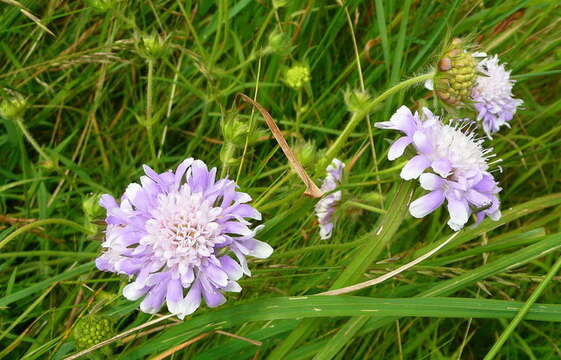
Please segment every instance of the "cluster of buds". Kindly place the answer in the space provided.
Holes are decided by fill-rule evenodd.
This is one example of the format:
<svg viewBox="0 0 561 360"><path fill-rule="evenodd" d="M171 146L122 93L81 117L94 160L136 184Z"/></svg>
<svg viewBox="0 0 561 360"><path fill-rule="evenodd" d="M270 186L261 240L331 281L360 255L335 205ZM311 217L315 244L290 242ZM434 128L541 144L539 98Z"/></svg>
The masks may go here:
<svg viewBox="0 0 561 360"><path fill-rule="evenodd" d="M309 67L305 65L299 64L300 65L295 65L290 68L286 70L284 78L286 85L296 90L298 90L310 82L311 76Z"/></svg>
<svg viewBox="0 0 561 360"><path fill-rule="evenodd" d="M477 63L471 52L467 51L462 40L458 38L455 38L439 60L436 73L434 80L434 89L439 98L446 103L452 105L457 105L465 102L469 100L476 80L476 67Z"/></svg>
<svg viewBox="0 0 561 360"><path fill-rule="evenodd" d="M115 332L112 320L108 317L97 315L88 315L79 319L75 325L72 332L72 336L78 349L85 349L97 344L113 336Z"/></svg>
<svg viewBox="0 0 561 360"><path fill-rule="evenodd" d="M220 157L224 170L238 164L240 160L238 156L239 150L244 147L246 142L250 144L257 142L258 138L262 136L266 136L267 133L256 129L252 129L248 120L242 118L236 113L230 113L223 118L221 122L221 126L224 142L220 153Z"/></svg>

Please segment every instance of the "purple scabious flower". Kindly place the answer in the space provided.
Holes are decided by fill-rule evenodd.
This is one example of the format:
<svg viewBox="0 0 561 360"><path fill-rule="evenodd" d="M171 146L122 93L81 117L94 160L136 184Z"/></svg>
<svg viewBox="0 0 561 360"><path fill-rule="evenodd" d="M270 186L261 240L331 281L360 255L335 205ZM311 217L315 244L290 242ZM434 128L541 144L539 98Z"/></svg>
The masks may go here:
<svg viewBox="0 0 561 360"><path fill-rule="evenodd" d="M523 101L519 99L513 98L512 89L515 81L510 78L510 71L506 70L504 65L500 64L497 55L485 58L478 63L477 70L481 75L476 78L476 84L473 89L472 94L474 105L478 113L477 119L482 122L484 131L489 138L503 126L509 126L508 122L512 119L518 107L522 105Z"/></svg>
<svg viewBox="0 0 561 360"><path fill-rule="evenodd" d="M333 217L337 203L341 200L342 192L340 191L333 191L341 181L345 164L338 159L334 159L326 169L327 175L322 184L321 189L324 193L330 193L318 201L315 206L315 211L320 227L320 238L323 240L330 239L334 225Z"/></svg>
<svg viewBox="0 0 561 360"><path fill-rule="evenodd" d="M267 244L254 238L261 225L253 229L248 219L261 220L261 213L246 203L251 200L250 195L238 191L235 181L224 179L215 180L216 168L209 170L204 162L190 158L183 161L174 172L170 171L159 174L144 165L145 176L141 176L140 183L130 183L118 204L112 196L106 194L101 197L99 204L107 210L105 240L102 245L105 249L104 253L95 260L99 270L128 275L133 281L124 287L123 294L129 301L145 297L139 306L143 312L152 313L159 311L165 301L169 311L182 319L200 306L202 296L209 307L221 306L226 300L222 292L240 292L242 287L236 282L243 274L250 275L246 259L247 255L266 259L274 250Z"/></svg>
<svg viewBox="0 0 561 360"><path fill-rule="evenodd" d="M412 112L405 106L401 106L389 121L376 123L377 128L398 130L406 134L393 143L387 156L391 161L401 156L408 145L412 144L417 154L406 163L400 175L404 180L419 179L422 188L431 192L410 203L409 211L413 217L421 218L433 212L446 201L450 219L447 224L455 231L461 230L468 221L471 214L476 214L477 224L486 216L497 221L500 217L500 202L496 194L501 191L489 170L488 160L493 156L492 149L482 148L483 139L478 139L474 132L468 131L469 123L462 121L456 121L454 126L443 124L440 118L436 116L427 108L422 108L422 114Z"/></svg>

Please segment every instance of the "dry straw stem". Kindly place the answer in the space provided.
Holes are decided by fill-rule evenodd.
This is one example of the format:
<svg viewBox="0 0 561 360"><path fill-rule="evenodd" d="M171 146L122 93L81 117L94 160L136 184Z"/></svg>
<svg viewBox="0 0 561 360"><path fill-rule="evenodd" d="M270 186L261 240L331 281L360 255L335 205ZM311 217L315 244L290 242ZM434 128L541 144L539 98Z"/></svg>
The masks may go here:
<svg viewBox="0 0 561 360"><path fill-rule="evenodd" d="M313 198L321 198L324 193L320 190L307 173L289 146L280 130L271 115L258 103L242 93L238 93L238 96L243 100L251 104L260 111L273 135L286 156L288 160L298 175L304 183L306 187L304 194Z"/></svg>
<svg viewBox="0 0 561 360"><path fill-rule="evenodd" d="M452 241L459 233L458 231L451 236L439 245L433 249L423 255L412 261L388 273L376 278L349 286L338 289L325 292L316 295L338 295L345 294L372 286L383 282L407 270L425 260L433 255L441 249Z"/></svg>
<svg viewBox="0 0 561 360"><path fill-rule="evenodd" d="M0 0L1 1L7 4L12 5L18 7L21 12L27 17L37 24L41 29L53 36L55 36L55 34L44 25L39 18L32 14L29 10L25 8L25 6L14 0Z"/></svg>

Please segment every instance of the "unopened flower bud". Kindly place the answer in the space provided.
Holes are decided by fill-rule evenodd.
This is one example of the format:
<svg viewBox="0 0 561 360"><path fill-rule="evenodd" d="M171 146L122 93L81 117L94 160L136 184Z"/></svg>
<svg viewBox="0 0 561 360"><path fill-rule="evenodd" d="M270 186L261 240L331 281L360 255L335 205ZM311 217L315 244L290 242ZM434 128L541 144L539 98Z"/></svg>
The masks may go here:
<svg viewBox="0 0 561 360"><path fill-rule="evenodd" d="M245 143L245 138L249 131L249 123L243 119L236 115L232 114L225 117L221 124L224 141L226 143L232 143L237 145L241 145Z"/></svg>
<svg viewBox="0 0 561 360"><path fill-rule="evenodd" d="M75 325L72 332L72 336L78 349L85 349L97 344L113 336L115 332L112 320L108 317L97 315L88 315L79 319Z"/></svg>
<svg viewBox="0 0 561 360"><path fill-rule="evenodd" d="M270 34L268 38L268 45L265 51L279 55L285 57L289 55L292 51L293 47L290 39L286 34L281 31L277 29Z"/></svg>
<svg viewBox="0 0 561 360"><path fill-rule="evenodd" d="M310 82L311 78L310 71L309 67L305 65L295 65L287 70L285 73L284 82L290 87L296 90L300 89L305 85Z"/></svg>
<svg viewBox="0 0 561 360"><path fill-rule="evenodd" d="M317 158L318 152L313 142L303 141L296 144L294 148L294 152L298 160L299 160L303 167L308 167L314 164Z"/></svg>
<svg viewBox="0 0 561 360"><path fill-rule="evenodd" d="M153 34L151 35L144 35L140 36L137 40L137 48L140 55L148 59L156 59L161 58L167 53L168 47L166 43L166 39L158 35Z"/></svg>
<svg viewBox="0 0 561 360"><path fill-rule="evenodd" d="M473 88L475 84L476 72L476 61L472 53L466 49L466 45L462 39L456 38L451 41L450 46L446 49L438 62L436 74L434 80L434 89L438 97L447 104L456 105L463 103L469 99Z"/></svg>
<svg viewBox="0 0 561 360"><path fill-rule="evenodd" d="M107 12L114 9L118 0L90 0L86 3L94 10L103 13Z"/></svg>
<svg viewBox="0 0 561 360"><path fill-rule="evenodd" d="M355 113L366 112L371 99L367 92L356 90L352 90L348 89L344 94L344 100L347 107L350 112Z"/></svg>
<svg viewBox="0 0 561 360"><path fill-rule="evenodd" d="M1 116L7 119L13 120L21 117L27 106L27 102L24 97L17 93L13 93L12 97L8 99L3 99L0 103L0 116Z"/></svg>
<svg viewBox="0 0 561 360"><path fill-rule="evenodd" d="M288 0L272 0L273 7L276 9L287 6Z"/></svg>

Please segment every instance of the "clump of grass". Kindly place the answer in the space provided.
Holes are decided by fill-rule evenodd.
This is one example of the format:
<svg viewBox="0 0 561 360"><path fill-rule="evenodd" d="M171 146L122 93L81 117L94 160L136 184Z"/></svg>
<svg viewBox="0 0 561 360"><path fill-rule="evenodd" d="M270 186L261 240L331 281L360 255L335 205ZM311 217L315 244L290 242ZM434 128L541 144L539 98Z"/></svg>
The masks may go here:
<svg viewBox="0 0 561 360"><path fill-rule="evenodd" d="M558 255L561 233L561 167L558 161L561 105L560 52L559 6L555 2L479 1L428 2L356 1L327 4L320 2L198 2L109 0L105 1L6 1L0 3L0 101L25 100L15 116L1 116L0 142L0 359L66 358L80 350L71 335L81 319L94 316L111 317L115 334L110 346L87 355L134 359L170 356L187 359L253 358L314 359L349 358L482 358L487 353L498 358L545 358L559 356L559 300ZM263 214L265 228L258 237L276 248L271 258L252 262L253 276L240 282L244 290L218 309L202 308L183 322L169 316L148 316L120 295L128 280L94 269L102 238L101 216L90 200L102 193L118 194L141 174L142 163L164 172L191 155L219 168L228 159L224 173L235 180ZM376 98L401 81L425 74L451 36L472 36L483 50L501 55L517 81L515 94L526 102L507 130L491 141L504 172L499 177L503 215L500 221L464 229L436 255L389 280L347 296L308 296L386 274L444 243L450 236L443 211L419 221L398 210L414 192L407 183L395 188L401 166L386 161L388 135L369 126L385 119L401 104L418 105L431 101L421 87L401 88L365 113L349 112L344 95L354 92ZM304 165L318 185L333 155L353 163L342 189L351 201L342 210L330 241L321 241L313 211L315 200L302 195L306 189L292 171L259 112L239 97L240 92L261 105L275 120L288 145L294 148L308 140L322 157ZM252 137L236 139L234 153L224 157L224 122L234 117ZM296 90L285 85L286 70L301 63L309 68L308 81ZM156 54L145 49L161 40L164 47Z"/></svg>

